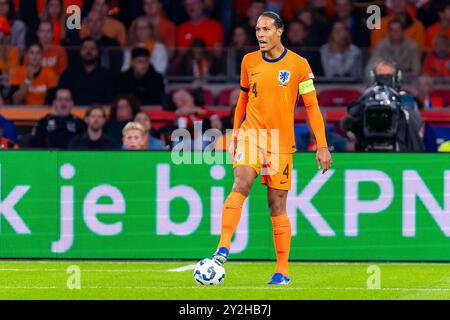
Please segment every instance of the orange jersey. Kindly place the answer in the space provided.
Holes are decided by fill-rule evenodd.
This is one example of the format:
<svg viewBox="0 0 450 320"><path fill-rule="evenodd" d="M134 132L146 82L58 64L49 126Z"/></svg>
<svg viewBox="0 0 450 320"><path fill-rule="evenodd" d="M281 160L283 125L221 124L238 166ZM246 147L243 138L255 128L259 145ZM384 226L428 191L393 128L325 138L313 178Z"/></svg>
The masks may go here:
<svg viewBox="0 0 450 320"><path fill-rule="evenodd" d="M52 68L53 70L58 77L67 69L68 65L68 58L67 53L64 47L58 46L51 46L53 47L45 48L43 54L42 67ZM24 65L27 66L29 61L28 60L28 56L24 56Z"/></svg>
<svg viewBox="0 0 450 320"><path fill-rule="evenodd" d="M27 92L25 104L28 105L35 105L40 106L45 105L45 100L48 90L53 88L57 86L57 77L53 70L49 68L42 68L39 74L36 78L33 79L30 87ZM23 66L20 66L13 69L10 79L10 85L19 87L23 85L27 76L27 67Z"/></svg>
<svg viewBox="0 0 450 320"><path fill-rule="evenodd" d="M267 151L277 153L292 153L296 151L294 132L294 113L299 94L305 94L315 90L311 80L315 78L306 59L285 48L283 53L279 58L272 60L268 59L260 50L248 54L243 58L241 70L241 89L249 94L245 117L240 127L238 139L242 139L243 134L250 129L265 129L267 133ZM273 135L273 129L278 129L278 138Z"/></svg>

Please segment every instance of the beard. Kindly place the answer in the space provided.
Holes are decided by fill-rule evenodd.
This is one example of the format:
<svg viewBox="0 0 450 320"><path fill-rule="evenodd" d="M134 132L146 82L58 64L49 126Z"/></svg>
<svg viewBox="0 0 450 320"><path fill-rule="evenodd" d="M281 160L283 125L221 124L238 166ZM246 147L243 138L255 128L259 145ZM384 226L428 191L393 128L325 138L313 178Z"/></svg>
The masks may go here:
<svg viewBox="0 0 450 320"><path fill-rule="evenodd" d="M96 65L97 61L97 58L82 58L82 61L83 65L90 66Z"/></svg>
<svg viewBox="0 0 450 320"><path fill-rule="evenodd" d="M97 133L103 130L101 129L104 127L100 126L91 126L89 127L90 131L91 131L95 133Z"/></svg>

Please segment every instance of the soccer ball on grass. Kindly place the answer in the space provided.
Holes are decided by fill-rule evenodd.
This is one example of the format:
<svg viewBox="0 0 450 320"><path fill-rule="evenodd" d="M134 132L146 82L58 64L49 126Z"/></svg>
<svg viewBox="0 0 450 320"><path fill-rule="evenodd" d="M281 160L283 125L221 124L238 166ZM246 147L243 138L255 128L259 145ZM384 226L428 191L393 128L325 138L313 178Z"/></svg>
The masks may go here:
<svg viewBox="0 0 450 320"><path fill-rule="evenodd" d="M194 278L197 283L203 285L217 285L221 284L224 280L225 276L225 270L222 264L216 260L212 259L206 258L197 263L194 270Z"/></svg>

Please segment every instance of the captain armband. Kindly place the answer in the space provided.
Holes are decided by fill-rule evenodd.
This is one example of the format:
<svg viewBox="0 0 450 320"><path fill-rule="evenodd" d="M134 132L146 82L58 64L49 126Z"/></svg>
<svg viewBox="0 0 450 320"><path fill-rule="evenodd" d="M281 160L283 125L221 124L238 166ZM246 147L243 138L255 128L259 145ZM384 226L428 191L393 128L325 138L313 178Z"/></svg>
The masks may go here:
<svg viewBox="0 0 450 320"><path fill-rule="evenodd" d="M312 79L310 79L303 82L299 83L299 94L302 95L309 93L315 90L314 84Z"/></svg>

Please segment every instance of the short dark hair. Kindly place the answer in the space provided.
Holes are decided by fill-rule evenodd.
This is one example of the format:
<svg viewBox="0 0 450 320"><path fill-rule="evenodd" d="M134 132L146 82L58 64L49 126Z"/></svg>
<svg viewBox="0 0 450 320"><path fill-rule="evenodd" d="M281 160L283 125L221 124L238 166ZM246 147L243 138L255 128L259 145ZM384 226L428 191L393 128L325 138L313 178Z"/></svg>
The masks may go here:
<svg viewBox="0 0 450 320"><path fill-rule="evenodd" d="M54 26L52 22L48 20L41 19L40 21L39 19L39 24L38 29L42 24L46 24L50 25L51 30L54 31Z"/></svg>
<svg viewBox="0 0 450 320"><path fill-rule="evenodd" d="M403 23L401 23L403 22L397 19L391 19L393 20L389 21L388 25L389 29L393 24L400 24L400 25L403 31L404 29L405 31L405 27Z"/></svg>
<svg viewBox="0 0 450 320"><path fill-rule="evenodd" d="M39 47L42 52L44 49L42 45L43 44L38 43L40 42L34 41L30 43L29 43L26 48L27 53L31 48L31 47L35 46Z"/></svg>
<svg viewBox="0 0 450 320"><path fill-rule="evenodd" d="M88 36L86 37L81 39L80 47L81 47L87 42L94 42L97 48L99 48L97 41L92 37Z"/></svg>
<svg viewBox="0 0 450 320"><path fill-rule="evenodd" d="M294 19L290 21L287 27L288 29L294 24L298 24L302 26L306 31L308 28L307 26L303 21L296 18L294 18Z"/></svg>
<svg viewBox="0 0 450 320"><path fill-rule="evenodd" d="M137 47L133 49L131 53L132 60L134 60L136 58L141 57L150 58L150 53L148 49L140 47Z"/></svg>
<svg viewBox="0 0 450 320"><path fill-rule="evenodd" d="M106 119L106 112L104 108L102 106L98 105L92 105L87 109L85 114L85 118L89 117L93 111L98 110L100 110L102 113L104 118Z"/></svg>
<svg viewBox="0 0 450 320"><path fill-rule="evenodd" d="M276 13L272 11L266 11L259 17L267 17L272 19L276 22L274 22L277 29L284 29L284 25L283 21L280 16Z"/></svg>

